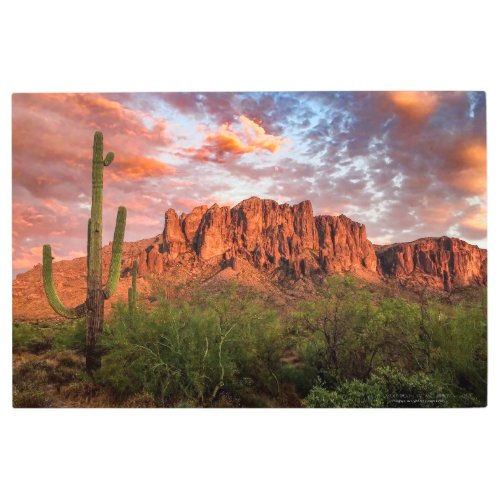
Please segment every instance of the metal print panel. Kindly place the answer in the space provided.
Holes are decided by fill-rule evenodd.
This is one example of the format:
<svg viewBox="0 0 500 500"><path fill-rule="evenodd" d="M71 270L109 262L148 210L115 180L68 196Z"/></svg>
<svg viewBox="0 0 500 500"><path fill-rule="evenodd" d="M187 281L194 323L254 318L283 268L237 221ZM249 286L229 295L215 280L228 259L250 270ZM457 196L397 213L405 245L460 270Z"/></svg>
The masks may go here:
<svg viewBox="0 0 500 500"><path fill-rule="evenodd" d="M13 407L170 407L232 408L485 407L487 395L486 246L486 107L484 92L280 92L79 94L13 94Z"/></svg>

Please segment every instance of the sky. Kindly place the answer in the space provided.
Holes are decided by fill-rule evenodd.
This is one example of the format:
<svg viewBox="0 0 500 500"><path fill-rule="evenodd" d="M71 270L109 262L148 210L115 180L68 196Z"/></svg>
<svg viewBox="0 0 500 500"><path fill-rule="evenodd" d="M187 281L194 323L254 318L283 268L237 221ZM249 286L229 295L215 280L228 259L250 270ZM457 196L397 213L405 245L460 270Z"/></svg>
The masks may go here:
<svg viewBox="0 0 500 500"><path fill-rule="evenodd" d="M120 93L112 94L13 94L13 276L41 262L42 245L50 242L56 260L85 256L87 224L90 213L92 144L94 131L101 130L104 135L104 152L113 151L116 158L104 173L104 243L111 242L118 205L127 206L126 242L161 234L166 209L173 208L181 213L203 204L234 205L252 195L290 203L311 200L315 214L343 214L366 225L369 239L376 244L410 241L423 237L449 235L486 248L486 95L481 92L401 92Z"/></svg>

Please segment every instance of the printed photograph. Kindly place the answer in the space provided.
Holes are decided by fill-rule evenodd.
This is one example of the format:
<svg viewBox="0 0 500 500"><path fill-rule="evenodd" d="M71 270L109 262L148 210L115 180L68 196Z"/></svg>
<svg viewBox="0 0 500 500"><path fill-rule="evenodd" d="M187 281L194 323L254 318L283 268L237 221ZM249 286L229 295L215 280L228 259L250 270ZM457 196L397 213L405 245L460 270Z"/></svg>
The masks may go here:
<svg viewBox="0 0 500 500"><path fill-rule="evenodd" d="M19 408L467 408L487 406L487 289L486 94L480 91L302 92L12 94L13 406Z"/></svg>

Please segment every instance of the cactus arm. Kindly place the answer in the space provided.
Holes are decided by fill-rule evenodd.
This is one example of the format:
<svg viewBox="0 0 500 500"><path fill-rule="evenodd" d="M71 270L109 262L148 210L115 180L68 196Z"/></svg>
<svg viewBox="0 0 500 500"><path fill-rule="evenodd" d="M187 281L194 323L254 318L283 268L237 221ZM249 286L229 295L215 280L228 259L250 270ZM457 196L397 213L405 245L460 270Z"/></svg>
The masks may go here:
<svg viewBox="0 0 500 500"><path fill-rule="evenodd" d="M107 282L104 291L104 295L106 299L112 296L116 290L118 285L120 275L122 252L125 228L126 224L126 207L119 207L116 222L112 247L112 254L110 267Z"/></svg>
<svg viewBox="0 0 500 500"><path fill-rule="evenodd" d="M138 269L138 265L137 260L134 260L132 270L132 286L134 297L135 300L136 293L137 273Z"/></svg>
<svg viewBox="0 0 500 500"><path fill-rule="evenodd" d="M137 260L134 260L132 268L132 284L131 288L132 294L132 305L135 309L136 304L137 290L136 292L137 277L138 265Z"/></svg>
<svg viewBox="0 0 500 500"><path fill-rule="evenodd" d="M129 311L131 312L135 309L136 305L136 291L137 275L138 265L137 260L134 260L132 268L132 285L128 290L128 299Z"/></svg>
<svg viewBox="0 0 500 500"><path fill-rule="evenodd" d="M88 221L87 243L87 287L90 274L90 259L91 241L92 233L91 229L92 225L90 217Z"/></svg>
<svg viewBox="0 0 500 500"><path fill-rule="evenodd" d="M128 290L128 303L129 311L132 312L134 307L133 291L131 287L129 287Z"/></svg>
<svg viewBox="0 0 500 500"><path fill-rule="evenodd" d="M114 153L112 152L108 152L104 160L104 166L109 166L112 162L114 158Z"/></svg>
<svg viewBox="0 0 500 500"><path fill-rule="evenodd" d="M62 303L58 296L54 286L52 268L52 257L50 245L43 245L43 280L45 292L49 303L56 313L64 317L73 319L84 316L86 308L85 304L81 304L75 308L68 308Z"/></svg>

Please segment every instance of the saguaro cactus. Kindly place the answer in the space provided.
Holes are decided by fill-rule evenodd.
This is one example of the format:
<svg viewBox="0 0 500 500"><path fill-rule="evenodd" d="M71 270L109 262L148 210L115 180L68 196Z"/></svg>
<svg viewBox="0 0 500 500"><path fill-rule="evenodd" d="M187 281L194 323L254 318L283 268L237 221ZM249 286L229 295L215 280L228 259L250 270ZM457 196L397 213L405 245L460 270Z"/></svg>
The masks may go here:
<svg viewBox="0 0 500 500"><path fill-rule="evenodd" d="M114 154L110 152L103 159L103 134L97 130L94 135L92 170L92 196L91 217L88 223L87 246L87 296L85 302L74 308L66 307L59 298L54 286L52 271L52 257L50 245L43 245L43 277L45 292L50 305L60 315L69 318L86 317L86 365L87 371L92 371L100 366L100 352L98 346L98 342L103 330L104 300L110 298L117 288L120 274L123 241L126 223L126 207L119 207L116 222L112 247L112 257L107 282L104 288L102 282L102 203L103 175L104 167L110 165L114 158Z"/></svg>
<svg viewBox="0 0 500 500"><path fill-rule="evenodd" d="M132 268L132 285L128 290L128 301L129 311L132 312L135 310L136 306L136 289L137 273L138 265L137 260L134 260Z"/></svg>

